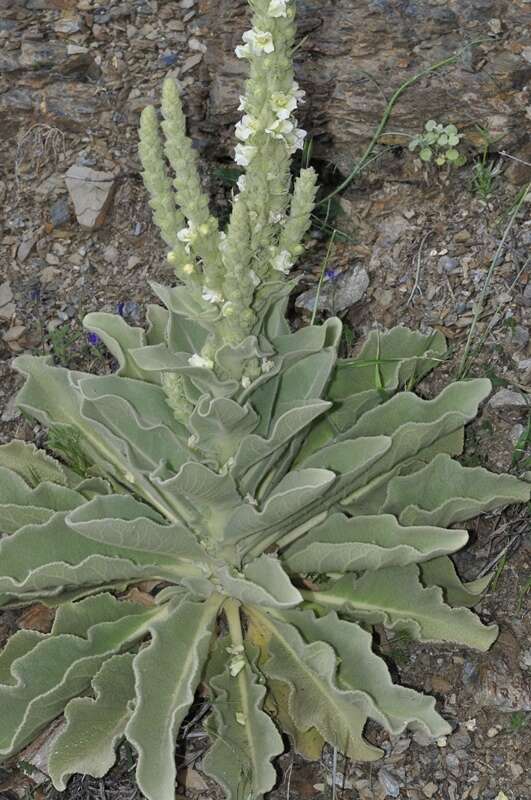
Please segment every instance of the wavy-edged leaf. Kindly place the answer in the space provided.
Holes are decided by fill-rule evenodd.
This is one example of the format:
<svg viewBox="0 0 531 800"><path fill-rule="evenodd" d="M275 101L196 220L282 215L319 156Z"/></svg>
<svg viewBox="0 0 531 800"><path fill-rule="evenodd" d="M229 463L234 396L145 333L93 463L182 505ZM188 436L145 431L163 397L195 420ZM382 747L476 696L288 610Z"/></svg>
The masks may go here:
<svg viewBox="0 0 531 800"><path fill-rule="evenodd" d="M319 400L300 407L291 409L276 420L270 435L266 438L256 434L249 434L241 439L241 443L236 453L231 472L244 487L245 491L254 491L258 483L268 469L271 464L271 459L295 437L302 432L316 419L331 407L329 402ZM251 471L251 476L247 475Z"/></svg>
<svg viewBox="0 0 531 800"><path fill-rule="evenodd" d="M415 525L440 525L445 526L470 519L484 512L510 503L527 502L530 497L530 486L509 475L497 475L479 467L464 467L443 453L433 459L425 468L407 476L393 478L389 483L384 510L397 514L404 524Z"/></svg>
<svg viewBox="0 0 531 800"><path fill-rule="evenodd" d="M202 768L205 773L216 780L225 790L227 800L238 800L242 797L260 797L272 788L276 780L276 772L270 762L284 750L282 739L269 715L263 711L266 688L260 682L253 666L256 659L256 650L248 645L245 649L245 664L236 677L231 674L225 653L226 664L222 672L211 677L209 682L214 694L213 712L208 724L212 732L213 743L202 760Z"/></svg>
<svg viewBox="0 0 531 800"><path fill-rule="evenodd" d="M438 332L426 335L398 326L385 333L372 330L356 358L338 360L325 397L334 402L333 410L315 425L308 437L301 452L302 459L328 443L337 435L352 426L362 414L383 402L401 386L421 378L443 359L446 349L444 337Z"/></svg>
<svg viewBox="0 0 531 800"><path fill-rule="evenodd" d="M255 625L266 629L270 657L261 668L268 677L286 683L290 688L288 700L288 711L298 729L303 732L316 728L326 741L353 759L369 761L379 758L382 753L380 749L371 745L363 739L363 730L367 716L359 706L357 694L340 686L337 680L337 656L333 648L324 641L315 641L307 645L295 626L253 609L245 609Z"/></svg>
<svg viewBox="0 0 531 800"><path fill-rule="evenodd" d="M166 343L170 315L167 309L155 304L148 304L146 307L146 317L148 324L146 335L146 341L147 345Z"/></svg>
<svg viewBox="0 0 531 800"><path fill-rule="evenodd" d="M45 635L23 654L13 660L10 667L13 678L10 684L0 686L0 702L2 709L2 725L0 729L0 755L7 756L19 749L36 735L42 727L61 713L67 701L83 692L106 659L120 650L126 644L142 638L146 632L149 621L162 610L131 609L132 604L125 603L120 618L102 620L102 603L98 609L101 615L95 615L86 632L86 638L68 633L53 633Z"/></svg>
<svg viewBox="0 0 531 800"><path fill-rule="evenodd" d="M79 481L79 476L42 450L38 449L34 444L15 439L7 444L0 446L0 466L15 472L28 485L32 488L37 488L41 482L47 481L64 486L69 486Z"/></svg>
<svg viewBox="0 0 531 800"><path fill-rule="evenodd" d="M105 430L123 444L121 448L126 454L127 462L140 470L149 471L156 469L163 458L176 470L191 457L185 442L186 430L177 423L169 408L165 394L159 387L114 376L100 376L80 379L78 384L82 398L81 410L86 419L100 424Z"/></svg>
<svg viewBox="0 0 531 800"><path fill-rule="evenodd" d="M472 607L478 604L492 579L492 573L478 579L464 583L459 577L452 559L446 556L442 556L420 564L420 571L422 583L427 587L436 586L442 588L445 600L450 606L457 606Z"/></svg>
<svg viewBox="0 0 531 800"><path fill-rule="evenodd" d="M350 518L343 514L333 514L323 523L310 531L300 540L283 552L282 561L291 571L304 573L355 572L378 569L390 566L401 566L428 560L444 554L455 552L465 545L468 539L468 532L428 526L402 527L393 515L386 514Z"/></svg>
<svg viewBox="0 0 531 800"><path fill-rule="evenodd" d="M44 524L26 526L17 533L0 540L0 594L13 596L43 597L70 588L105 585L118 581L130 582L144 578L177 574L180 567L184 574L201 574L201 569L191 564L183 564L181 568L172 557L135 549L120 550L102 542L96 542L76 532L66 522L66 512L58 512Z"/></svg>
<svg viewBox="0 0 531 800"><path fill-rule="evenodd" d="M426 641L447 641L465 645L481 650L487 650L496 639L498 632L497 625L484 625L477 616L466 608L453 608L444 603L442 590L436 587L424 587L419 578L419 568L413 564L400 568L392 567L366 573L360 577L346 576L333 583L320 592L303 592L305 598L317 603L320 607L334 609L365 623L382 624L391 629L405 630L415 639Z"/></svg>
<svg viewBox="0 0 531 800"><path fill-rule="evenodd" d="M100 337L104 344L119 364L117 375L149 382L157 379L152 373L146 373L139 369L130 355L130 351L146 345L146 337L143 329L130 326L121 316L103 312L93 312L86 315L83 320L83 325L86 329L95 333Z"/></svg>
<svg viewBox="0 0 531 800"><path fill-rule="evenodd" d="M291 471L275 489L266 504L270 504L271 500L285 481L300 472L305 473L307 469L335 474L335 480L324 493L318 494L313 500L309 498L296 512L283 520L279 519L245 541L244 546L245 553L260 547L262 552L275 543L285 546L298 538L315 525L323 521L328 510L336 505L347 495L351 493L352 487L363 481L363 477L369 468L385 456L391 444L391 438L374 436L347 442L342 442L332 445L308 459L305 464L305 469Z"/></svg>
<svg viewBox="0 0 531 800"><path fill-rule="evenodd" d="M335 480L335 474L329 470L319 469L305 469L288 473L269 496L261 510L256 509L251 503L246 503L237 509L226 525L225 536L226 541L235 543L260 532L265 532L273 527L279 528L289 520L296 517L297 513L318 498L322 497L325 492Z"/></svg>
<svg viewBox="0 0 531 800"><path fill-rule="evenodd" d="M117 442L110 434L105 439L105 432L88 422L81 412L82 399L78 388L74 386L71 377L92 377L81 373L74 373L61 367L53 367L50 356L40 357L25 355L16 358L13 363L16 369L28 378L17 396L17 405L24 411L47 427L52 427L56 424L70 426L80 433L81 437L79 443L91 462L98 464L102 458L105 463L118 466L124 449L122 444Z"/></svg>
<svg viewBox="0 0 531 800"><path fill-rule="evenodd" d="M245 566L242 574L233 573L226 567L221 568L217 573L217 577L221 584L224 592L245 604L278 608L289 608L298 605L302 600L301 594L293 585L284 571L279 560L271 556L263 554Z"/></svg>
<svg viewBox="0 0 531 800"><path fill-rule="evenodd" d="M19 474L9 469L0 466L0 530L6 534L14 533L25 525L34 523L39 524L47 521L57 511L68 511L85 502L85 497L78 492L63 485L44 480L35 489L28 485Z"/></svg>
<svg viewBox="0 0 531 800"><path fill-rule="evenodd" d="M451 728L436 711L434 698L419 693L412 689L394 684L384 660L372 651L372 635L355 623L340 619L334 611L320 618L308 610L302 611L283 612L283 617L300 631L307 642L324 641L332 647L339 657L338 684L349 689L356 695L360 707L371 718L383 726L393 735L398 735L409 725L422 729L434 737L450 733Z"/></svg>
<svg viewBox="0 0 531 800"><path fill-rule="evenodd" d="M109 495L95 498L68 515L66 521L69 527L91 540L116 548L118 555L121 550L132 551L151 553L176 559L197 562L206 562L209 558L194 536L187 528L177 523L169 524L148 506L127 495Z"/></svg>
<svg viewBox="0 0 531 800"><path fill-rule="evenodd" d="M169 287L150 280L150 286L169 311L178 316L185 318L193 323L202 325L208 331L212 329L212 324L216 322L219 317L219 310L214 305L206 304L201 300L201 292L197 289L192 289L186 286Z"/></svg>
<svg viewBox="0 0 531 800"><path fill-rule="evenodd" d="M320 399L327 385L337 357L335 348L330 347L321 351L296 360L281 372L278 392L275 399L274 414L274 419L278 419L287 411L294 408L303 406L307 402Z"/></svg>
<svg viewBox="0 0 531 800"><path fill-rule="evenodd" d="M190 417L189 425L194 437L193 446L207 454L213 456L219 464L225 464L235 453L243 436L248 436L257 426L257 415L249 404L242 406L238 403L228 398L210 398L206 396L199 401Z"/></svg>
<svg viewBox="0 0 531 800"><path fill-rule="evenodd" d="M147 371L175 373L191 380L202 393L206 393L216 397L231 397L241 388L240 383L231 379L227 380L221 380L215 376L214 371L205 367L197 367L189 365L189 355L185 353L173 353L166 345L158 344L159 345L148 346L132 351L131 354L138 366L142 369Z"/></svg>
<svg viewBox="0 0 531 800"><path fill-rule="evenodd" d="M267 692L263 707L274 720L280 729L290 737L294 745L295 751L307 759L315 761L320 758L325 741L321 735L315 728L311 728L304 732L300 731L291 717L288 708L288 702L291 689L287 683L269 678L267 682ZM253 620L249 619L246 634L246 641L250 642L258 649L259 655L257 664L261 671L263 665L269 657L268 645L271 637L267 629L262 626L255 624Z"/></svg>
<svg viewBox="0 0 531 800"><path fill-rule="evenodd" d="M260 347L256 336L249 336L239 343L235 345L225 344L216 351L214 361L227 377L237 381L241 381L247 363L254 358L263 358L273 353L272 349L268 346L267 351Z"/></svg>
<svg viewBox="0 0 531 800"><path fill-rule="evenodd" d="M184 599L175 607L169 609L167 617L150 627L151 643L136 656L134 661L136 700L134 712L126 727L126 737L135 748L138 754L136 777L139 788L148 800L174 800L176 772L174 758L175 744L179 728L193 700L207 656L216 618L222 599L219 595L214 595L201 604Z"/></svg>
<svg viewBox="0 0 531 800"><path fill-rule="evenodd" d="M445 437L460 429L468 422L476 416L479 405L490 393L491 385L485 378L450 384L434 400L424 400L409 392L399 393L382 405L364 414L345 436L349 438L372 435L389 435L393 441L392 445L385 458L367 473L367 482L384 470L390 470L396 465L416 455Z"/></svg>
<svg viewBox="0 0 531 800"><path fill-rule="evenodd" d="M165 467L159 468L151 477L154 483L160 488L164 495L181 503L186 503L190 509L195 510L195 517L201 517L209 529L212 538L218 539L222 537L222 532L227 521L233 512L243 501L232 476L227 472L219 473L198 462L187 462L173 478Z"/></svg>
<svg viewBox="0 0 531 800"><path fill-rule="evenodd" d="M337 317L331 317L321 325L314 325L306 326L294 332L289 332L274 338L272 342L276 351L281 355L286 356L294 354L298 357L308 354L317 353L328 347L338 347L342 330L342 323Z"/></svg>
<svg viewBox="0 0 531 800"><path fill-rule="evenodd" d="M65 726L53 744L48 763L48 772L55 788L63 792L70 776L75 773L81 773L97 778L103 777L114 764L116 759L115 748L124 735L126 725L131 715L130 702L135 697L134 675L132 665L134 655L127 653L113 656L106 661L95 675L91 682L95 696L72 699L65 708Z"/></svg>

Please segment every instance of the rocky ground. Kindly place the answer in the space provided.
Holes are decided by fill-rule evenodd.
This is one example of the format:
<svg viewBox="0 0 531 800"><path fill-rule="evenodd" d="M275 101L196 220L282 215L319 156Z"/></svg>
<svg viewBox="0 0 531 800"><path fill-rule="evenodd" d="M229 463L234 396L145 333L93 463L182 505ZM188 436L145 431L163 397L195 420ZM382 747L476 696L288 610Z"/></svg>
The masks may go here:
<svg viewBox="0 0 531 800"><path fill-rule="evenodd" d="M303 42L298 52L300 81L313 97L306 106L304 123L314 138L313 159L328 193L340 184L362 152L391 92L405 79L473 39L483 39L471 61L425 79L403 93L373 161L349 187L319 209L301 264L299 296L293 306L293 324L300 325L310 316L332 232L337 230L318 299L320 314L338 313L345 322L344 352L350 352L369 329L399 324L440 330L449 338L450 358L422 390L427 393L461 373L466 344L477 316L463 373L491 377L495 393L468 434L465 461L519 474L531 469L529 407L531 379L529 254L531 242L529 200L514 217L515 205L531 174L527 137L531 113L526 88L531 52L524 28L529 2L426 2L301 2ZM89 310L116 311L132 322L142 322L144 302L152 300L146 279L171 280L162 245L151 222L135 151L139 110L156 98L161 79L170 72L180 80L195 142L205 167L205 184L221 217L227 214L232 182L227 144L236 115L226 106L241 84L241 68L229 55L244 24L241 2L126 0L0 0L0 237L0 444L14 437L43 442L43 432L19 416L13 401L19 382L9 363L19 352L50 352L60 364L99 372L111 366L100 345L82 329L81 320ZM369 735L386 749L386 759L369 767L343 763L327 751L320 762L306 763L287 755L280 761L279 786L271 799L320 797L474 800L526 800L530 797L531 627L529 604L531 543L526 509L516 508L476 521L472 545L458 560L464 578L497 571L480 609L482 617L500 623L502 636L488 654L382 638L380 646L400 681L436 695L455 732L434 744L413 733L391 741L375 729ZM451 170L423 164L407 150L408 135L418 134L429 117L458 125L468 164ZM132 754L124 749L118 767L103 781L73 779L66 798L137 798L131 774ZM217 796L199 772L204 740L193 724L181 744L181 792L191 799ZM57 796L32 768L10 769L0 771L0 800ZM38 610L0 615L0 642L18 625L48 630L51 614ZM476 123L505 138L491 144L485 162L493 175L480 192L474 178L483 150ZM353 6L364 24L352 25ZM351 63L358 71L348 84Z"/></svg>

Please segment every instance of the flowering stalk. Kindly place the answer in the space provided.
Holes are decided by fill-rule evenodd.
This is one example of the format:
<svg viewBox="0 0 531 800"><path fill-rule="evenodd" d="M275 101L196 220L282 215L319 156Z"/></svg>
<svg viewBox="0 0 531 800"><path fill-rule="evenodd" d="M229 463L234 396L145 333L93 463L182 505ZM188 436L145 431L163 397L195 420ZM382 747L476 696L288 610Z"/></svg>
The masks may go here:
<svg viewBox="0 0 531 800"><path fill-rule="evenodd" d="M304 169L296 181L291 202L290 160L294 153L303 146L305 131L299 128L295 114L305 95L293 78L293 54L295 31L295 0L252 0L252 28L243 34L243 43L236 48L236 56L249 61L249 77L240 105L243 116L236 126L235 161L245 171L240 178L227 230L219 233L217 220L209 213L208 201L202 190L192 143L186 135L185 120L176 83L169 78L164 82L162 97L162 127L165 137L164 150L161 145L155 111L147 108L142 117L140 153L156 222L171 249L167 259L176 266L177 275L192 291L185 303L186 312L210 331L204 343L190 361L190 367L212 370L224 381L228 377L216 354L224 345L237 346L251 335L259 335L259 321L273 293L278 293L302 251L301 241L309 226L316 194L316 175L313 169ZM190 413L190 399L185 396L182 379L166 378L163 385L176 416L183 422ZM245 382L259 376L261 369L258 358L249 356L243 372ZM167 175L164 155L174 172L173 185Z"/></svg>

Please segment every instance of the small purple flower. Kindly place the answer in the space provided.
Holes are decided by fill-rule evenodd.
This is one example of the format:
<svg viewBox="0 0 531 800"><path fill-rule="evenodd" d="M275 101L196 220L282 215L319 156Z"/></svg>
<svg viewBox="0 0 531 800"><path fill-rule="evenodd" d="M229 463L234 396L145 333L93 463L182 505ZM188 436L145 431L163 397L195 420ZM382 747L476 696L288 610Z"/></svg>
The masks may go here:
<svg viewBox="0 0 531 800"><path fill-rule="evenodd" d="M100 337L94 332L89 332L87 335L87 339L89 344L94 347L98 346L101 342L102 341Z"/></svg>
<svg viewBox="0 0 531 800"><path fill-rule="evenodd" d="M36 287L30 290L30 299L35 302L39 301L40 299L41 292L40 288Z"/></svg>
<svg viewBox="0 0 531 800"><path fill-rule="evenodd" d="M337 277L338 273L336 269L332 268L329 268L325 270L325 277L329 280L333 280Z"/></svg>
<svg viewBox="0 0 531 800"><path fill-rule="evenodd" d="M123 317L125 313L125 303L123 302L119 302L116 306L116 310L117 314Z"/></svg>

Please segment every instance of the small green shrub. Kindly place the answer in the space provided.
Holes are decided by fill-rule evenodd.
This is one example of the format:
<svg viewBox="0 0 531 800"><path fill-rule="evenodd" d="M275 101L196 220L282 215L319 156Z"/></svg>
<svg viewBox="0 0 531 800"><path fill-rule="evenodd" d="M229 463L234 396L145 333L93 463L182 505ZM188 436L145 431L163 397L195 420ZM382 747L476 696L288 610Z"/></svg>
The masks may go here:
<svg viewBox="0 0 531 800"><path fill-rule="evenodd" d="M97 376L52 365L51 359L21 355L14 365L27 379L18 397L18 407L52 431L50 443L63 462L19 440L0 447L0 605L7 607L41 602L58 608L50 634L20 629L0 652L0 755L9 759L61 713L66 724L50 748L49 773L60 791L74 772L102 777L115 761L115 749L124 736L137 753L136 780L147 800L175 800L175 742L200 682L208 688L211 710L204 727L212 739L201 768L221 784L228 798L259 798L275 784L274 758L284 750L280 731L290 734L298 752L316 758L325 740L357 761L378 759L383 752L364 738L365 723L371 718L395 736L411 725L437 737L450 731L431 698L393 683L386 664L372 649L372 628L377 624L416 640L453 642L485 650L495 641L497 626L484 624L471 612L489 578L462 584L449 557L467 543L466 520L498 506L528 500L529 488L515 478L459 465L465 427L491 389L488 379L454 383L428 401L407 390L444 358L445 344L441 334L424 335L401 328L370 335L355 358L337 357L343 328L338 318L291 332L284 313L294 282L288 278L309 225L315 194L315 172L304 168L291 190L290 157L304 139L293 114L303 95L293 81L294 3L289 0L253 0L253 26L237 53L251 62L235 156L245 170L226 231L220 232L201 188L175 82L165 81L162 101L163 141L154 108L143 111L140 150L152 208L181 283L174 287L150 284L162 303L148 305L146 332L111 314L88 314L84 324L102 340L118 364L116 373ZM155 581L152 606L123 597L126 588L144 581Z"/></svg>
<svg viewBox="0 0 531 800"><path fill-rule="evenodd" d="M424 162L434 162L439 168L446 165L455 166L462 166L466 161L464 154L458 150L463 134L459 133L455 125L451 124L445 126L433 120L428 120L422 133L412 139L409 144L409 149L412 153L418 150L419 158Z"/></svg>

